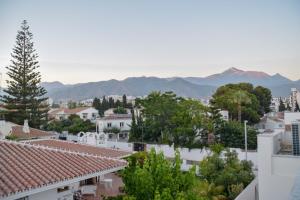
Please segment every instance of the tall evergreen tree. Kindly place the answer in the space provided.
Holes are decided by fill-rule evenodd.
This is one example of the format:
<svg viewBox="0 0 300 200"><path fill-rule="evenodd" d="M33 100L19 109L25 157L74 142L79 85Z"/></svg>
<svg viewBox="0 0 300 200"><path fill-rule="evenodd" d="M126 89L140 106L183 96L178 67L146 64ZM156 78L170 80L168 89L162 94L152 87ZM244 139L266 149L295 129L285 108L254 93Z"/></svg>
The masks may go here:
<svg viewBox="0 0 300 200"><path fill-rule="evenodd" d="M18 33L16 39L16 44L13 49L11 62L12 64L7 67L8 71L7 74L9 78L7 81L7 89L3 90L6 94L0 97L6 107L10 111L7 115L6 118L11 121L20 124L22 124L25 119L28 119L30 126L38 128L46 121L49 107L46 102L47 98L45 97L46 91L43 87L40 86L41 78L41 74L37 70L39 65L37 60L38 56L32 42L33 34L29 31L29 27L26 20L24 20L21 25L21 29Z"/></svg>
<svg viewBox="0 0 300 200"><path fill-rule="evenodd" d="M122 96L122 103L124 108L127 108L127 98L125 94Z"/></svg>
<svg viewBox="0 0 300 200"><path fill-rule="evenodd" d="M289 103L287 103L286 109L287 111L291 111L292 108L291 107Z"/></svg>
<svg viewBox="0 0 300 200"><path fill-rule="evenodd" d="M295 108L295 112L300 112L300 110L298 102L296 102Z"/></svg>
<svg viewBox="0 0 300 200"><path fill-rule="evenodd" d="M281 98L280 97L279 108L279 112L282 112L286 110L286 108Z"/></svg>

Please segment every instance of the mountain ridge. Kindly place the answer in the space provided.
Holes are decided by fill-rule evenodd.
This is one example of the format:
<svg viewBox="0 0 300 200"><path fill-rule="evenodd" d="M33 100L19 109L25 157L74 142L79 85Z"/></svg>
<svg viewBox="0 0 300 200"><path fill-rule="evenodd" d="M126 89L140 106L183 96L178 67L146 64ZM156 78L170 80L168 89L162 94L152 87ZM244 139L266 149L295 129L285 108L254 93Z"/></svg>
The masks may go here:
<svg viewBox="0 0 300 200"><path fill-rule="evenodd" d="M264 72L256 71L246 71L233 67L219 73L204 77L179 77L161 78L152 76L128 77L122 80L111 79L106 81L100 81L72 84L64 84L58 81L50 82L42 82L41 85L48 91L48 95L56 101L63 100L80 100L97 97L100 97L104 95L121 95L125 94L135 96L143 96L148 94L152 91L173 91L179 96L195 98L202 98L211 96L213 93L219 86L230 83L249 82L255 86L260 85L270 88L274 96L288 96L291 87L295 87L300 90L300 80L296 81L293 81L285 77L278 73L271 75Z"/></svg>

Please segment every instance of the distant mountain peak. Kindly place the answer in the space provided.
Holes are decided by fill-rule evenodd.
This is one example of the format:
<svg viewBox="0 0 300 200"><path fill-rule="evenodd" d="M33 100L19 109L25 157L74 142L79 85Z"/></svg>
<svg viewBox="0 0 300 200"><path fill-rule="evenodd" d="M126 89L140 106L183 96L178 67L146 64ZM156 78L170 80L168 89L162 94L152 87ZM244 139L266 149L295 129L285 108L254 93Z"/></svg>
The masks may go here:
<svg viewBox="0 0 300 200"><path fill-rule="evenodd" d="M239 73L244 72L244 71L234 67L232 67L228 69L223 72L224 73Z"/></svg>

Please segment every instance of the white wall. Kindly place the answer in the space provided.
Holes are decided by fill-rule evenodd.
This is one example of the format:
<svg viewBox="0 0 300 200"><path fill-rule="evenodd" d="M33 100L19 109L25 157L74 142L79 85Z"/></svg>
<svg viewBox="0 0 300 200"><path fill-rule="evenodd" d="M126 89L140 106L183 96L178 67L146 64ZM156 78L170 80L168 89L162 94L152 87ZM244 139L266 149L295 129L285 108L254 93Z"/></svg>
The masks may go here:
<svg viewBox="0 0 300 200"><path fill-rule="evenodd" d="M281 155L277 155L280 148L280 141L282 133L278 132L276 133L262 134L258 136L258 164L259 198L261 200L280 200L287 199L294 183L294 178L296 175L296 173L300 171L300 158L295 156Z"/></svg>
<svg viewBox="0 0 300 200"><path fill-rule="evenodd" d="M95 122L96 118L99 116L98 111L99 110L94 109L96 108L91 107L89 108L88 108L77 113L77 115L79 115L81 119L88 120L86 119L93 121L91 122ZM84 117L84 114L86 114L86 117Z"/></svg>
<svg viewBox="0 0 300 200"><path fill-rule="evenodd" d="M254 200L258 199L258 179L256 178L234 199L236 200Z"/></svg>
<svg viewBox="0 0 300 200"><path fill-rule="evenodd" d="M300 112L285 112L284 115L285 124L288 125L288 124L292 124L293 121L300 120Z"/></svg>
<svg viewBox="0 0 300 200"><path fill-rule="evenodd" d="M122 131L129 131L130 129L131 124L132 120L131 118L119 119L113 119L107 120L103 119L99 118L101 119L97 119L98 131L101 132L106 128L108 128L108 123L111 123L111 127L115 127L120 129ZM120 123L122 122L125 125L122 127L120 127Z"/></svg>
<svg viewBox="0 0 300 200"><path fill-rule="evenodd" d="M180 154L183 161L182 165L182 169L186 170L193 166L194 165L188 164L187 165L187 161L193 161L198 162L202 160L211 153L210 152L210 151L206 149L193 149L189 150L188 148L179 148ZM147 151L150 151L152 147L153 148L158 152L163 152L166 157L170 158L174 158L175 156L175 151L173 147L168 145L147 144ZM132 151L133 149L133 144L124 142L107 141L107 147L112 148L117 148L123 150ZM247 156L248 160L252 161L254 165L254 168L257 168L257 152L248 152ZM241 161L245 159L245 152L240 149L232 149L230 150L234 150L238 153L238 157Z"/></svg>
<svg viewBox="0 0 300 200"><path fill-rule="evenodd" d="M69 185L69 190L62 192L58 193L57 190L58 189L53 189L45 191L32 195L29 196L29 200L73 200L73 192L79 189L79 183L76 183L74 184Z"/></svg>

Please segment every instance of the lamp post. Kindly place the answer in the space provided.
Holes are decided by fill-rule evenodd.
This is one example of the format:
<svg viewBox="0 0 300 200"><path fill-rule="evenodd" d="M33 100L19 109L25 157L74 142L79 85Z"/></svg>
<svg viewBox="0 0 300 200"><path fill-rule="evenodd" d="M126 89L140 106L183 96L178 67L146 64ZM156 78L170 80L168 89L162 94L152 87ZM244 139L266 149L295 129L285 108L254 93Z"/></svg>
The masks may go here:
<svg viewBox="0 0 300 200"><path fill-rule="evenodd" d="M245 158L247 161L247 122L249 121L245 120L244 123L244 129L245 143Z"/></svg>

